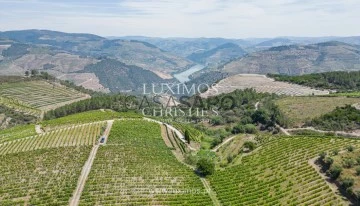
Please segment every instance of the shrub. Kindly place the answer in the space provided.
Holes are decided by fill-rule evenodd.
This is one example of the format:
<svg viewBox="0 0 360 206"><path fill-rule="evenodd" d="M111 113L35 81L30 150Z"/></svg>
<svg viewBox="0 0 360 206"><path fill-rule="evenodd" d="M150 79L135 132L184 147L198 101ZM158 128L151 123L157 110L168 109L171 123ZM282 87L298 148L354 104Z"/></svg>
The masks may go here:
<svg viewBox="0 0 360 206"><path fill-rule="evenodd" d="M252 124L249 124L245 125L245 132L249 134L255 134L256 132L256 126Z"/></svg>
<svg viewBox="0 0 360 206"><path fill-rule="evenodd" d="M354 167L352 166L356 163L355 162L353 159L349 158L344 160L343 165L345 168L349 168Z"/></svg>
<svg viewBox="0 0 360 206"><path fill-rule="evenodd" d="M246 141L244 144L244 148L248 149L250 151L254 150L256 147L255 143L254 142Z"/></svg>
<svg viewBox="0 0 360 206"><path fill-rule="evenodd" d="M341 180L341 182L342 188L343 186L346 190L347 189L353 186L354 184L354 179L347 177Z"/></svg>
<svg viewBox="0 0 360 206"><path fill-rule="evenodd" d="M202 158L198 160L197 165L197 170L200 174L205 176L213 174L215 170L215 164L213 160L209 158Z"/></svg>
<svg viewBox="0 0 360 206"><path fill-rule="evenodd" d="M348 152L353 152L355 148L353 147L355 146L349 145L346 147L346 150L350 151Z"/></svg>
<svg viewBox="0 0 360 206"><path fill-rule="evenodd" d="M340 175L342 171L342 168L338 165L332 165L328 171L327 172L328 175L331 179L336 180Z"/></svg>
<svg viewBox="0 0 360 206"><path fill-rule="evenodd" d="M327 153L323 151L318 155L320 156L320 160L324 160L327 154L325 154Z"/></svg>

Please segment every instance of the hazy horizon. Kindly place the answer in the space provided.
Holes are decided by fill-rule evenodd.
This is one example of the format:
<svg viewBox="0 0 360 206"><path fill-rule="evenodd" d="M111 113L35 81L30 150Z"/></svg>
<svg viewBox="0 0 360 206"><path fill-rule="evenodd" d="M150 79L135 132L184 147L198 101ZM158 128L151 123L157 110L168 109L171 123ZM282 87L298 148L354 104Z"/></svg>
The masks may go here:
<svg viewBox="0 0 360 206"><path fill-rule="evenodd" d="M328 0L317 2L306 0L275 0L271 1L261 0L248 1L222 0L201 0L197 1L187 0L182 1L168 0L157 1L145 0L137 0L133 1L127 0L97 2L93 0L85 1L81 0L71 1L54 2L47 0L31 0L27 1L21 0L0 0L2 7L0 14L0 31L33 29L33 28L75 33L89 33L107 37L112 36L141 36L169 38L167 37L206 38L229 38L238 39L253 38L298 37L359 36L360 32L356 19L360 19L360 2L355 0L349 0L341 2L333 0Z"/></svg>

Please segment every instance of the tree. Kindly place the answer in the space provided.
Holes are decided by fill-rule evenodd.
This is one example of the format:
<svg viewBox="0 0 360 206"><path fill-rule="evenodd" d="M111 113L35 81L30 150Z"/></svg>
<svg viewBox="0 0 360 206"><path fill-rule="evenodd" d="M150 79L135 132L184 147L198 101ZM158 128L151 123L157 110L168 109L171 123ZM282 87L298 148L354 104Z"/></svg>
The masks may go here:
<svg viewBox="0 0 360 206"><path fill-rule="evenodd" d="M189 144L190 144L190 134L188 130L185 130L185 136L184 134L186 142Z"/></svg>
<svg viewBox="0 0 360 206"><path fill-rule="evenodd" d="M354 184L354 179L347 177L341 180L341 185L346 189L352 187Z"/></svg>
<svg viewBox="0 0 360 206"><path fill-rule="evenodd" d="M250 151L254 150L256 147L255 143L254 142L246 141L244 144L244 148L246 148Z"/></svg>
<svg viewBox="0 0 360 206"><path fill-rule="evenodd" d="M200 174L205 176L213 174L215 170L215 165L214 161L210 158L206 158L202 157L204 158L200 158L197 163L197 170Z"/></svg>
<svg viewBox="0 0 360 206"><path fill-rule="evenodd" d="M320 156L320 160L324 160L327 154L325 154L327 153L323 151L318 155Z"/></svg>
<svg viewBox="0 0 360 206"><path fill-rule="evenodd" d="M28 77L30 73L28 70L26 71L25 72L25 76L27 76Z"/></svg>
<svg viewBox="0 0 360 206"><path fill-rule="evenodd" d="M31 76L37 76L39 74L38 70L33 69L32 71L31 69Z"/></svg>
<svg viewBox="0 0 360 206"><path fill-rule="evenodd" d="M327 173L330 177L331 179L336 180L340 175L342 171L342 168L340 166L336 165L332 165L328 171L327 172Z"/></svg>

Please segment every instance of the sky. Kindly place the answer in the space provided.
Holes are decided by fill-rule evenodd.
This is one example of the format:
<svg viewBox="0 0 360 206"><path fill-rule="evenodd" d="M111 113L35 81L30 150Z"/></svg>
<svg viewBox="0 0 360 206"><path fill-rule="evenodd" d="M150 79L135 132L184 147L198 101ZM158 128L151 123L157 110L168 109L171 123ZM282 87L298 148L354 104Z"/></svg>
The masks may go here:
<svg viewBox="0 0 360 206"><path fill-rule="evenodd" d="M172 37L208 37L241 38L292 36L312 37L317 36L360 36L360 0L122 0L114 1L104 0L100 1L90 0L61 0L57 1L43 0L0 0L0 31L31 29L44 29L76 33L90 33L105 36L135 36Z"/></svg>

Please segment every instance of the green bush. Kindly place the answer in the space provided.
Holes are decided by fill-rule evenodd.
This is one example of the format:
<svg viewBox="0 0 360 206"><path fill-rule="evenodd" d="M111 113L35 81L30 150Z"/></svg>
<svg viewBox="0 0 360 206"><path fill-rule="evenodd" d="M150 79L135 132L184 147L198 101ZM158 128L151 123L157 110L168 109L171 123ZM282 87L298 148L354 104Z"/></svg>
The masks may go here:
<svg viewBox="0 0 360 206"><path fill-rule="evenodd" d="M331 179L336 180L340 175L342 171L342 168L338 165L332 165L328 171L327 172L328 175Z"/></svg>
<svg viewBox="0 0 360 206"><path fill-rule="evenodd" d="M197 161L197 170L200 174L205 176L213 174L215 170L215 165L214 161L210 158L203 158L205 157L201 158Z"/></svg>

